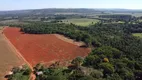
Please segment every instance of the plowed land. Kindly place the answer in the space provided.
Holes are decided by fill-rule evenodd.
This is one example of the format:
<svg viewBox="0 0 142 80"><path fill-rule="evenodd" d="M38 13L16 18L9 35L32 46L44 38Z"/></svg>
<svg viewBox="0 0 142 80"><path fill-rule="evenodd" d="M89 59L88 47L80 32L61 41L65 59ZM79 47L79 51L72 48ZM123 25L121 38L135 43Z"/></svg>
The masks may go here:
<svg viewBox="0 0 142 80"><path fill-rule="evenodd" d="M71 43L70 43L58 38L58 37L53 34L26 34L22 32L20 32L20 28L16 28L8 27L4 30L5 37L6 36L9 40L23 56L33 67L36 63L43 62L47 64L50 64L56 61L64 62L69 63L67 62L73 59L78 56L83 56L81 57L87 56L90 51L90 49L88 48L83 48Z"/></svg>

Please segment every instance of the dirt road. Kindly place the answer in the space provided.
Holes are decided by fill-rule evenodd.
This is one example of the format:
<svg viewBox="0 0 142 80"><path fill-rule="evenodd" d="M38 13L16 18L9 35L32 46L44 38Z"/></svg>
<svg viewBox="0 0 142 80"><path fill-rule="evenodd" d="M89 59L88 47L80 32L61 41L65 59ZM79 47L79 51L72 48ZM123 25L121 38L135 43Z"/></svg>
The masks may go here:
<svg viewBox="0 0 142 80"><path fill-rule="evenodd" d="M5 80L4 75L5 77L5 73L6 75L8 71L14 66L18 66L25 63L24 62L19 56L17 56L15 51L10 47L8 43L4 37L2 33L2 29L0 29L0 80Z"/></svg>

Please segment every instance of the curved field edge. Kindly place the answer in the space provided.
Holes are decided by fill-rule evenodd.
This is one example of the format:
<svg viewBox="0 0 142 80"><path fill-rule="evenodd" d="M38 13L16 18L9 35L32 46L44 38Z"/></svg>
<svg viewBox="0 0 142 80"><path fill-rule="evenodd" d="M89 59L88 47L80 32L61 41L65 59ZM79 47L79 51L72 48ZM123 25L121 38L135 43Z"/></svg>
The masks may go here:
<svg viewBox="0 0 142 80"><path fill-rule="evenodd" d="M49 65L57 61L59 61L63 63L65 65L67 65L70 61L71 60L78 56L82 56L83 57L87 56L90 51L90 49L88 48L83 48L78 46L71 43L69 43L58 38L53 34L45 34L39 35L31 34L27 34L20 32L20 28L15 28L7 27L4 31L4 33L9 40L23 56L29 63L33 66L40 62L44 62L45 64Z"/></svg>

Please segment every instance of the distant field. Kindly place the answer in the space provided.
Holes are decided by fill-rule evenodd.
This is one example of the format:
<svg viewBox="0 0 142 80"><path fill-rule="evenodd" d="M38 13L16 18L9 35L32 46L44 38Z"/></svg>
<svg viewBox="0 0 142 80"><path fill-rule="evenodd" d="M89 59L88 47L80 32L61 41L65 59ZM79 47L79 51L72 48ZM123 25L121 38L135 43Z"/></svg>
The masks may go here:
<svg viewBox="0 0 142 80"><path fill-rule="evenodd" d="M0 26L0 30L4 29L3 28L3 26Z"/></svg>
<svg viewBox="0 0 142 80"><path fill-rule="evenodd" d="M67 23L67 24L71 23L82 26L87 26L91 24L95 24L95 23L99 22L99 20L93 19L81 18L77 19L79 18L75 18L73 19L67 19L63 20L62 19L63 23Z"/></svg>
<svg viewBox="0 0 142 80"><path fill-rule="evenodd" d="M142 19L140 19L139 22L142 22Z"/></svg>
<svg viewBox="0 0 142 80"><path fill-rule="evenodd" d="M142 13L128 13L131 14L133 16L138 17L142 16Z"/></svg>
<svg viewBox="0 0 142 80"><path fill-rule="evenodd" d="M10 24L28 24L28 23L17 20L12 19L14 20L8 20L0 21L0 24L7 24L5 25Z"/></svg>
<svg viewBox="0 0 142 80"><path fill-rule="evenodd" d="M133 36L136 36L142 38L142 33L134 33Z"/></svg>
<svg viewBox="0 0 142 80"><path fill-rule="evenodd" d="M137 17L138 17L142 16L142 13L110 13L113 14L120 14L131 15Z"/></svg>
<svg viewBox="0 0 142 80"><path fill-rule="evenodd" d="M138 17L142 16L142 13L135 13L131 15Z"/></svg>

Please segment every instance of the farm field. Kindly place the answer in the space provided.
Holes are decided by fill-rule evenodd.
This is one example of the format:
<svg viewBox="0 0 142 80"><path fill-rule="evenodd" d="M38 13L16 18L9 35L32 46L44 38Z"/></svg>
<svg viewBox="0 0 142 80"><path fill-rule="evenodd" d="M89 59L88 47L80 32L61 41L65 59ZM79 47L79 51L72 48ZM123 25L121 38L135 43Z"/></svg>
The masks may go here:
<svg viewBox="0 0 142 80"><path fill-rule="evenodd" d="M136 13L132 14L132 16L138 17L142 16L142 13Z"/></svg>
<svg viewBox="0 0 142 80"><path fill-rule="evenodd" d="M133 37L134 36L142 38L142 33L133 33Z"/></svg>
<svg viewBox="0 0 142 80"><path fill-rule="evenodd" d="M64 63L68 63L68 61L69 61L77 57L77 56L81 56L83 57L87 56L90 51L90 49L88 48L84 48L71 43L65 41L60 39L61 38L56 37L55 34L36 34L38 35L32 34L27 34L20 32L20 28L16 28L8 27L4 30L4 33L6 36L23 56L29 63L33 66L40 62L44 62L46 64L51 64L56 61L60 61Z"/></svg>
<svg viewBox="0 0 142 80"><path fill-rule="evenodd" d="M142 22L142 19L139 19L139 22Z"/></svg>
<svg viewBox="0 0 142 80"><path fill-rule="evenodd" d="M28 24L28 23L17 20L13 20L15 19L11 20L8 20L0 21L0 24L10 24L8 25L13 24L18 24L16 25L21 24Z"/></svg>
<svg viewBox="0 0 142 80"><path fill-rule="evenodd" d="M5 80L4 76L5 76L10 69L14 66L18 66L24 63L25 62L21 59L20 58L18 55L17 56L15 50L12 49L12 46L11 48L9 44L4 37L1 32L2 32L2 29L0 29L0 64L1 62L0 67L0 80Z"/></svg>
<svg viewBox="0 0 142 80"><path fill-rule="evenodd" d="M92 24L92 21L94 25L95 23L99 22L99 20L93 19L81 18L75 18L73 19L67 19L63 20L62 19L63 23L67 23L67 24L71 23L82 26L87 26L91 24Z"/></svg>
<svg viewBox="0 0 142 80"><path fill-rule="evenodd" d="M138 17L142 16L142 13L136 13L138 12L134 13L109 13L113 15L114 14L118 14L127 15L131 15L137 17Z"/></svg>

